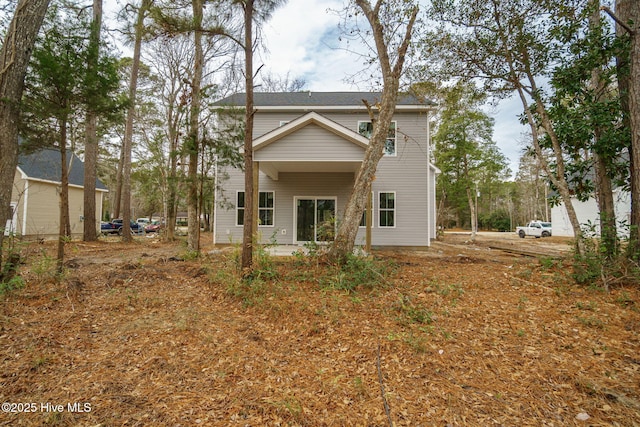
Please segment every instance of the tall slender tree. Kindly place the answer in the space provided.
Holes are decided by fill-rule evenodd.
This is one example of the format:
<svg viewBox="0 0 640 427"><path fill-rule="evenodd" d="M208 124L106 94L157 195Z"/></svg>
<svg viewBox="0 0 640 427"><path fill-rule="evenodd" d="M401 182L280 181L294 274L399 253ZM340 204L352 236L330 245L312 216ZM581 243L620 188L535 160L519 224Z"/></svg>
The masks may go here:
<svg viewBox="0 0 640 427"><path fill-rule="evenodd" d="M0 159L0 227L4 228L5 221L10 217L10 204L14 177L18 160L18 127L20 111L20 103L24 87L24 79L34 44L49 5L50 0L19 0L0 51L0 150L1 154ZM0 233L0 247L1 249L4 233ZM0 267L2 267L2 253L0 249Z"/></svg>
<svg viewBox="0 0 640 427"><path fill-rule="evenodd" d="M134 127L134 115L135 115L137 84L140 65L141 50L145 19L153 3L153 0L142 0L137 12L137 17L134 29L134 48L129 87L129 105L127 113L122 150L123 154L123 171L122 175L123 179L122 201L123 205L122 214L123 219L122 234L123 241L128 242L132 241L131 229L130 225L131 217L131 158Z"/></svg>
<svg viewBox="0 0 640 427"><path fill-rule="evenodd" d="M551 0L542 4L537 0L489 0L482 2L471 0L434 0L431 13L441 23L431 34L431 38L423 44L425 53L434 53L441 60L442 67L431 67L426 71L443 76L480 80L488 92L499 97L515 92L523 107L523 119L530 127L533 150L548 177L564 201L570 223L576 237L576 252L584 254L584 241L580 238L582 231L575 209L571 201L572 195L567 179L565 153L549 113L543 82L567 47L558 42L552 16L573 12L571 6L562 1ZM552 154L553 163L549 163L548 152ZM550 149L546 149L542 142L546 140ZM434 56L428 59L433 64Z"/></svg>
<svg viewBox="0 0 640 427"><path fill-rule="evenodd" d="M85 128L84 173L84 192L83 196L84 212L84 222L83 239L86 241L93 241L97 240L97 228L95 191L97 174L98 140L97 130L98 118L98 113L89 105L87 109ZM102 0L93 0L93 18L91 26L89 49L89 55L87 59L87 82L96 81L98 77L98 72L100 48L100 37L102 22Z"/></svg>
<svg viewBox="0 0 640 427"><path fill-rule="evenodd" d="M188 250L199 251L200 225L200 218L198 206L198 170L200 147L200 117L202 93L202 82L204 66L203 37L203 0L192 0L194 44L194 57L191 83L191 102L189 116L189 132L186 143L186 149L189 158L188 171L187 207L188 213L188 236L187 240Z"/></svg>
<svg viewBox="0 0 640 427"><path fill-rule="evenodd" d="M621 99L625 116L625 122L631 130L631 138L629 147L631 176L630 180L631 200L630 236L628 250L629 257L636 261L640 260L640 2L633 0L616 0L616 15L614 15L617 24L616 31L619 37L628 38L630 42L629 53L618 57L618 63L620 71L628 66L628 73L620 72L618 78L621 94Z"/></svg>
<svg viewBox="0 0 640 427"><path fill-rule="evenodd" d="M255 203L254 182L258 172L254 171L253 156L253 126L255 110L254 105L254 78L253 55L257 44L254 38L254 21L259 23L266 21L277 7L284 3L282 0L232 0L235 4L241 8L243 16L243 36L228 34L244 52L245 106L245 128L243 149L245 181L245 202L243 232L243 240L241 258L241 268L247 272L251 269L253 262L253 248L254 234L257 220Z"/></svg>
<svg viewBox="0 0 640 427"><path fill-rule="evenodd" d="M360 168L356 175L353 189L350 197L346 204L344 215L337 231L334 243L330 251L330 257L340 262L352 252L362 215L366 206L377 166L384 153L385 142L395 109L406 57L419 9L418 3L413 1L389 2L379 0L372 6L368 0L355 0L357 14L362 13L371 29L372 36L383 82L382 96L378 107L368 106L373 125L373 131Z"/></svg>

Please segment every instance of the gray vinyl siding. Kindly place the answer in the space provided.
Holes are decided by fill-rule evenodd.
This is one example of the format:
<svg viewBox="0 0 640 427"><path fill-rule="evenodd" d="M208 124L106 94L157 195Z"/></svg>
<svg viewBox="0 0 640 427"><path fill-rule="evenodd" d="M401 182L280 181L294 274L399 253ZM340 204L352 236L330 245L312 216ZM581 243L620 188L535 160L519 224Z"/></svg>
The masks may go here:
<svg viewBox="0 0 640 427"><path fill-rule="evenodd" d="M435 201L430 206L428 193L433 191L435 178L429 169L428 156L428 113L402 113L395 114L393 120L397 122L396 156L386 156L380 161L372 187L374 204L372 246L428 246L431 238L435 238ZM268 242L272 234L279 244L293 244L295 239L294 220L294 196L318 196L337 197L337 216L340 221L353 184L354 175L350 173L281 173L278 181L273 181L264 174L260 174L260 191L275 191L275 209L274 227L259 227L262 242ZM283 159L298 160L331 160L331 156L337 155L336 160L344 160L351 155L353 149L362 149L315 125L310 125L256 151L255 161ZM217 209L216 243L239 243L242 239L242 227L235 226L235 209ZM258 137L278 127L281 121L291 121L305 113L262 113L258 111L255 117L254 136ZM379 192L395 192L395 228L379 228ZM333 113L321 112L324 116L356 132L358 121L370 120L366 113ZM229 181L222 183L227 199L234 204L236 191L243 191L244 181L241 171L229 171ZM365 228L360 228L355 244L364 244Z"/></svg>
<svg viewBox="0 0 640 427"><path fill-rule="evenodd" d="M253 158L257 161L303 161L311 159L315 161L358 161L362 159L364 151L362 147L347 141L335 134L314 124L310 124L299 130L282 138L278 141L256 151Z"/></svg>
<svg viewBox="0 0 640 427"><path fill-rule="evenodd" d="M294 218L294 198L299 197L318 197L337 198L336 210L339 219L353 184L353 173L281 173L278 181L274 181L262 173L260 175L259 191L273 191L275 200L274 221L274 226L259 226L260 242L265 243L275 241L279 244L293 244L295 239ZM232 204L226 209L217 207L216 243L220 244L231 243L240 243L242 239L243 227L235 225L235 195L237 191L243 191L244 180L243 175L239 170L231 169L226 171L230 179L222 184L225 189L225 195Z"/></svg>

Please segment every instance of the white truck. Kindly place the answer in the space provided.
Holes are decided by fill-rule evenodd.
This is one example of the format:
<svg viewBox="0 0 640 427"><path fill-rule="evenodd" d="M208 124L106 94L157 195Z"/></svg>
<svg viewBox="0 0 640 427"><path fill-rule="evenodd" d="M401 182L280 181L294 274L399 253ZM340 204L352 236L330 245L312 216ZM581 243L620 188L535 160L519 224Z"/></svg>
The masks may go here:
<svg viewBox="0 0 640 427"><path fill-rule="evenodd" d="M524 238L527 236L533 236L536 238L544 237L548 237L552 235L552 228L550 222L536 221L531 221L525 226L520 226L516 227L516 232L520 238Z"/></svg>

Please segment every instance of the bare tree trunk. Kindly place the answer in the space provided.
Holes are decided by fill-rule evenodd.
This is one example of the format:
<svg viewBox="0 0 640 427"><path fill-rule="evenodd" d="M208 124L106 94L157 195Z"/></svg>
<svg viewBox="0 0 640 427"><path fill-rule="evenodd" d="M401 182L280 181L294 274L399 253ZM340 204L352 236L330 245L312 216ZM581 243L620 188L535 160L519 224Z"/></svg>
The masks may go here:
<svg viewBox="0 0 640 427"><path fill-rule="evenodd" d="M188 230L187 245L189 250L195 251L199 251L200 223L198 208L198 164L200 143L199 138L199 125L201 90L201 83L203 71L204 56L202 46L202 32L203 4L202 0L193 0L192 3L194 31L194 39L195 51L193 69L193 78L191 86L190 128L188 142L188 154L189 158L188 175L187 205L188 215Z"/></svg>
<svg viewBox="0 0 640 427"><path fill-rule="evenodd" d="M558 142L552 126L544 109L540 102L536 100L537 111L543 121L543 126L553 143L555 157L558 163L556 171L552 170L544 154L540 145L540 136L538 130L538 126L533 116L523 89L521 85L516 84L517 90L524 108L528 123L532 133L532 141L539 163L557 189L565 205L567 215L572 227L576 240L576 250L579 255L583 255L585 251L582 236L582 232L576 212L572 203L572 199L568 184L564 176L564 161L562 157L562 151Z"/></svg>
<svg viewBox="0 0 640 427"><path fill-rule="evenodd" d="M615 209L613 191L611 179L608 174L607 160L613 160L607 157L605 153L600 153L597 146L602 137L603 130L599 127L595 127L594 132L595 146L594 153L596 181L596 197L599 209L601 244L602 251L606 258L611 259L617 255L618 251L618 244ZM594 92L596 102L602 102L605 89L602 79L602 71L600 66L592 71L590 84L591 88ZM589 22L590 27L597 28L600 24L600 9L599 11L600 0L592 0L592 5L593 11L590 17Z"/></svg>
<svg viewBox="0 0 640 427"><path fill-rule="evenodd" d="M172 141L172 147L170 157L169 174L168 185L169 187L167 205L167 214L165 220L165 240L170 241L175 240L176 213L177 207L177 155L175 151L177 148L177 143Z"/></svg>
<svg viewBox="0 0 640 427"><path fill-rule="evenodd" d="M250 270L252 266L253 256L253 247L255 216L253 198L253 177L254 173L253 162L253 149L252 145L253 137L254 108L253 57L253 33L252 29L254 10L254 0L246 0L244 3L244 27L245 79L246 94L245 107L244 163L245 188L244 197L245 206L244 210L243 239L241 265L243 270Z"/></svg>
<svg viewBox="0 0 640 427"><path fill-rule="evenodd" d="M471 187L467 185L466 190L468 203L470 211L471 231L471 236L470 240L474 243L476 238L477 232L477 215L474 203L473 195L472 194Z"/></svg>
<svg viewBox="0 0 640 427"><path fill-rule="evenodd" d="M90 108L88 108L85 128L86 134L84 164L84 194L83 198L84 206L84 210L83 214L84 218L83 241L93 241L97 240L96 199L95 192L96 188L98 145L97 130L97 114ZM93 0L93 19L91 31L90 48L91 55L89 67L91 72L97 75L100 35L102 20L102 0Z"/></svg>
<svg viewBox="0 0 640 427"><path fill-rule="evenodd" d="M24 79L34 43L42 23L50 0L20 0L17 5L0 52L0 201L0 228L4 228L6 220L10 218L11 213L10 206L13 182L17 167L19 146L18 139L19 104L22 97L24 85ZM4 233L0 233L0 247L1 249ZM2 265L2 251L0 250L0 268Z"/></svg>
<svg viewBox="0 0 640 427"><path fill-rule="evenodd" d="M57 250L57 273L61 275L63 271L64 255L64 249L66 241L70 235L69 216L68 174L66 145L67 135L67 124L66 120L62 120L60 124L60 145L59 149L61 158L61 176L60 199L59 224L59 232Z"/></svg>
<svg viewBox="0 0 640 427"><path fill-rule="evenodd" d="M120 217L122 197L123 179L124 157L124 140L122 146L121 146L117 172L116 183L116 188L114 198L114 205L112 211L112 218L118 218Z"/></svg>
<svg viewBox="0 0 640 427"><path fill-rule="evenodd" d="M131 75L129 87L129 99L130 105L127 112L127 117L125 125L125 132L123 144L123 190L122 194L123 212L122 238L124 242L132 242L130 222L131 218L131 156L133 136L133 127L134 117L136 113L136 100L137 84L140 61L142 37L144 29L144 20L147 12L151 5L151 0L142 0L142 3L138 11L138 15L135 30L135 38L133 60L131 68Z"/></svg>
<svg viewBox="0 0 640 427"><path fill-rule="evenodd" d="M629 121L631 132L630 158L631 162L631 204L630 237L628 249L628 256L635 260L640 260L640 2L633 0L623 1L619 0L616 5L621 7L618 11L620 19L625 23L633 22L632 32L629 36L631 40L629 63L630 68L628 82Z"/></svg>
<svg viewBox="0 0 640 427"><path fill-rule="evenodd" d="M404 62L418 10L418 6L411 6L408 23L403 41L398 50L397 60L395 64L391 64L387 45L385 39L385 29L379 15L381 2L377 2L374 8L365 0L356 0L356 4L363 12L371 26L384 82L384 86L377 119L373 124L373 131L360 168L356 176L353 189L345 207L345 211L329 255L333 259L339 262L344 261L345 257L353 251L360 222L371 190L371 186L378 164L384 153L384 145L395 109ZM369 107L370 116L373 116L373 110Z"/></svg>

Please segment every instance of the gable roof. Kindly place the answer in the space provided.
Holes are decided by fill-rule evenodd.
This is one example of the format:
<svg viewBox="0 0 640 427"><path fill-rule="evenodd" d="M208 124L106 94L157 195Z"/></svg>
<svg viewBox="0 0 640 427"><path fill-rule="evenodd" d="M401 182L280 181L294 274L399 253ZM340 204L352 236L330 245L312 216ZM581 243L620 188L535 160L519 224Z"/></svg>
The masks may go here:
<svg viewBox="0 0 640 427"><path fill-rule="evenodd" d="M333 121L318 113L312 111L299 117L294 120L259 137L253 141L253 146L255 150L262 148L298 130L311 124L317 125L365 149L369 144L369 139Z"/></svg>
<svg viewBox="0 0 640 427"><path fill-rule="evenodd" d="M319 92L307 91L305 92L280 92L276 93L264 92L254 92L254 105L261 110L271 110L275 111L288 110L320 110L324 109L331 110L366 110L364 99L372 106L381 100L382 92ZM433 102L407 94L399 94L395 109L405 111L426 110L436 106ZM245 93L237 93L218 101L214 105L225 107L244 107L246 95Z"/></svg>
<svg viewBox="0 0 640 427"><path fill-rule="evenodd" d="M19 155L18 166L19 170L29 179L44 181L54 183L61 183L61 158L59 150L55 149L42 149L32 153ZM84 163L73 153L67 151L67 164L70 164L69 173L69 184L75 186L84 187ZM106 186L98 179L96 179L96 190L108 191Z"/></svg>

